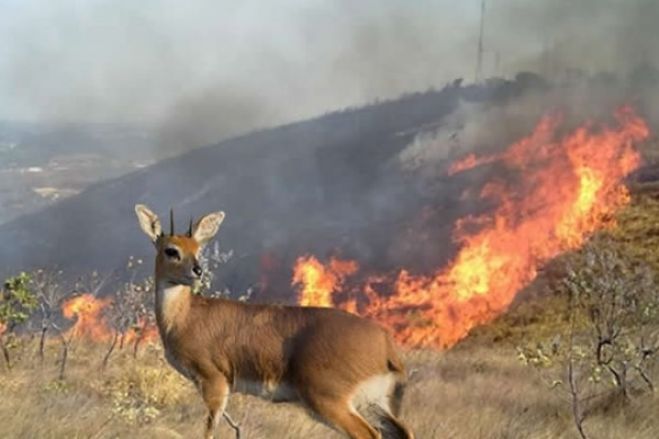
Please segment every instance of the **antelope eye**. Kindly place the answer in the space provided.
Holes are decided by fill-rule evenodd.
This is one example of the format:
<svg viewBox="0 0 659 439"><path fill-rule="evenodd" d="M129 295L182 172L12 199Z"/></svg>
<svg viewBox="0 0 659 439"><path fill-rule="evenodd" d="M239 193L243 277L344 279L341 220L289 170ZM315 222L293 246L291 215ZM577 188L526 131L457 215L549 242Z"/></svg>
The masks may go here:
<svg viewBox="0 0 659 439"><path fill-rule="evenodd" d="M174 248L166 248L164 252L167 257L180 260L180 255L178 250Z"/></svg>

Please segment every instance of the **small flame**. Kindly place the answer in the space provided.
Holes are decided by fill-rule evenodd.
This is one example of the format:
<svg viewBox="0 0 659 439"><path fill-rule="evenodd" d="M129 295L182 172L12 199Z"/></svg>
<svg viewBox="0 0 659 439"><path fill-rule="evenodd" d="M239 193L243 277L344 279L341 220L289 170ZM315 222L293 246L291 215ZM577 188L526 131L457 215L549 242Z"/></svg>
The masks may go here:
<svg viewBox="0 0 659 439"><path fill-rule="evenodd" d="M144 318L139 318L135 326L130 328L121 335L124 343L131 343L137 341L150 343L156 341L159 335L157 327Z"/></svg>
<svg viewBox="0 0 659 439"><path fill-rule="evenodd" d="M114 332L108 323L106 314L108 309L112 304L112 298L99 298L91 294L86 293L72 298L64 302L62 306L62 312L64 317L70 320L75 320L74 325L68 330L67 335L77 339L82 339L95 342L106 342L112 340ZM137 323L136 327L132 327L119 335L125 344L137 340L151 342L156 340L158 336L157 328L142 317Z"/></svg>
<svg viewBox="0 0 659 439"><path fill-rule="evenodd" d="M624 107L616 113L617 126L598 126L588 123L562 137L557 134L563 119L554 113L543 117L531 135L513 144L504 153L482 157L470 156L453 164L448 171L453 174L488 163L499 162L521 178L513 184L495 180L483 186L480 197L496 200L499 205L492 213L459 219L454 226L454 238L462 246L452 261L429 276L411 274L409 270L401 269L397 273L368 278L361 289L363 294L359 302L342 302L334 305L374 319L389 327L399 341L410 346L449 347L465 337L472 328L490 321L506 310L518 292L535 278L540 265L562 252L580 247L593 232L612 223L613 214L630 200L627 189L619 181L640 165L640 156L633 146L649 137L648 125L629 107ZM341 286L333 281L321 282L329 269L310 256L298 260L294 279L303 286L299 303L307 303L313 291L319 292L318 300L326 306L333 305ZM313 261L309 265L316 275L302 276L298 274L300 261Z"/></svg>
<svg viewBox="0 0 659 439"><path fill-rule="evenodd" d="M331 307L334 305L332 297L333 292L338 291L342 288L345 278L358 270L358 264L353 261L348 261L331 258L327 266L324 265L313 256L304 256L297 259L294 269L292 284L294 285L298 284L302 286L298 301L301 306L310 306Z"/></svg>
<svg viewBox="0 0 659 439"><path fill-rule="evenodd" d="M488 157L478 158L475 154L471 153L462 159L454 162L449 166L448 175L451 176L461 172L469 170L481 165L485 164L490 163L496 160L496 156L492 156Z"/></svg>
<svg viewBox="0 0 659 439"><path fill-rule="evenodd" d="M76 319L74 325L69 329L68 334L75 338L80 338L95 341L106 341L110 339L112 334L108 327L105 315L104 314L106 309L111 303L110 298L99 298L87 293L67 300L62 306L62 310L64 317L70 320Z"/></svg>

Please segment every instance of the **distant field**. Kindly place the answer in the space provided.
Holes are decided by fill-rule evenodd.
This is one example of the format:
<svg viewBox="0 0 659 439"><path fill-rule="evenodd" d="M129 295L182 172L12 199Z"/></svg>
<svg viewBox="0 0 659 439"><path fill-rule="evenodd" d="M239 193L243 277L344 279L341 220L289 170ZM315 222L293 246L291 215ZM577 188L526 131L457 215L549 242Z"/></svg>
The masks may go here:
<svg viewBox="0 0 659 439"><path fill-rule="evenodd" d="M0 120L0 205L4 206L0 214L0 224L50 205L59 200L76 195L93 184L121 176L152 162L151 135L145 130L123 125L98 125L90 124L51 126L46 124L14 123Z"/></svg>
<svg viewBox="0 0 659 439"><path fill-rule="evenodd" d="M146 347L134 360L129 348L116 353L105 372L100 369L104 346L78 345L71 351L70 367L63 383L57 380L56 345L50 346L45 364L40 367L33 354L36 345L25 346L20 360L11 371L0 369L0 437L9 438L183 438L201 437L204 414L203 405L193 386L181 378L164 362L159 346ZM571 422L569 408L558 390L553 390L537 371L521 364L511 348L470 343L446 353L423 351L408 352L405 356L411 377L406 394L402 418L413 427L418 438L574 438L576 434ZM243 439L272 438L337 438L341 436L308 417L302 409L285 404L272 405L255 398L233 395L227 410L241 426ZM635 400L624 410L616 411L604 406L601 411L591 414L584 425L593 438L659 438L659 396L650 395ZM222 422L219 437L234 438L234 432Z"/></svg>

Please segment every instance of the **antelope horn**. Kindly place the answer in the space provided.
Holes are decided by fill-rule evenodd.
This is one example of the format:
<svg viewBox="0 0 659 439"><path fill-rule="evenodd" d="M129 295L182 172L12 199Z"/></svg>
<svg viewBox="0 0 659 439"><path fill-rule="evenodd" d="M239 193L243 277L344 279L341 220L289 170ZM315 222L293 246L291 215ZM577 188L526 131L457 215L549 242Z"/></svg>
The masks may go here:
<svg viewBox="0 0 659 439"><path fill-rule="evenodd" d="M174 219L173 208L170 208L170 236L173 236L174 234L175 227L174 226Z"/></svg>
<svg viewBox="0 0 659 439"><path fill-rule="evenodd" d="M189 233L187 233L189 237L192 237L193 219L191 216L190 218L188 232Z"/></svg>

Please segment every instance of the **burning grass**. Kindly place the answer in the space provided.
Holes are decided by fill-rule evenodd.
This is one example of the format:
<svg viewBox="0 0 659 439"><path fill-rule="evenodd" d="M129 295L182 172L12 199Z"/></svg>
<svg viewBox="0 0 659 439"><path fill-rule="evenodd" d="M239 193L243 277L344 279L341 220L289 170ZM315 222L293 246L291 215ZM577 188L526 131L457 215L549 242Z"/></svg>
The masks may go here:
<svg viewBox="0 0 659 439"><path fill-rule="evenodd" d="M355 273L358 269L358 264L353 261L345 261L332 257L326 266L312 256L298 258L293 274L293 284L301 286L302 290L299 297L299 304L302 306L313 306L332 307L335 305L332 296L333 292L342 288L344 281L346 277Z"/></svg>
<svg viewBox="0 0 659 439"><path fill-rule="evenodd" d="M515 298L516 294L536 278L539 268L548 261L563 252L579 248L591 234L611 224L613 215L629 202L629 193L620 181L638 167L641 157L635 146L648 138L649 130L644 121L629 106L617 110L615 124L586 124L566 132L560 114L549 114L540 120L533 132L499 154L481 157L471 155L449 167L449 174L464 172L485 164L498 163L506 169L507 178L488 181L481 190L479 198L493 202L497 206L491 213L459 219L454 226L454 239L461 245L458 253L449 264L428 275L415 274L405 267L396 272L368 277L355 291L342 292L342 282L321 277L337 277L331 262L325 267L311 256L298 259L294 272L315 271L313 285L308 278L295 278L296 283L302 283L300 303L324 306L330 303L378 321L392 330L399 342L409 346L443 348L450 347L463 338L475 327L491 321L505 311ZM343 264L357 264L353 260Z"/></svg>
<svg viewBox="0 0 659 439"><path fill-rule="evenodd" d="M66 299L62 305L62 314L65 318L75 322L67 332L67 336L75 338L98 342L106 342L112 340L116 336L120 339L120 343L145 343L159 340L156 325L143 318L137 322L135 326L125 328L122 332L108 323L107 313L113 303L113 299L109 297L100 298L90 294L86 293Z"/></svg>

